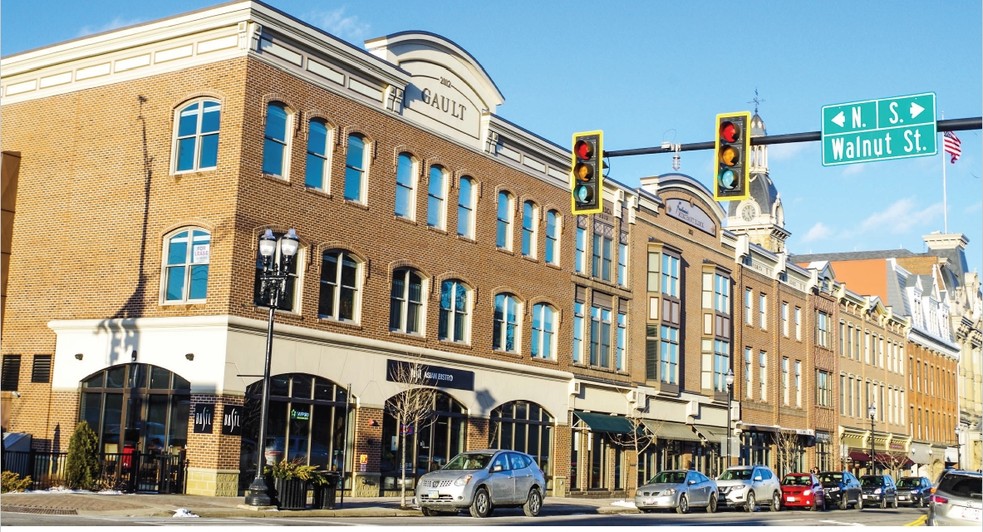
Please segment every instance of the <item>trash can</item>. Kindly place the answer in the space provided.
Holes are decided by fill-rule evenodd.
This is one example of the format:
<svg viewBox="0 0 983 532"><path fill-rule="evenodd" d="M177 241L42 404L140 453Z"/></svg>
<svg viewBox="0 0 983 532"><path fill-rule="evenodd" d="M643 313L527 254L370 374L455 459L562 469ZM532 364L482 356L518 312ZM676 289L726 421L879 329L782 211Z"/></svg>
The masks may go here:
<svg viewBox="0 0 983 532"><path fill-rule="evenodd" d="M340 476L337 472L321 472L317 474L320 478L314 489L314 508L321 509L334 509L336 505L336 498L337 488Z"/></svg>

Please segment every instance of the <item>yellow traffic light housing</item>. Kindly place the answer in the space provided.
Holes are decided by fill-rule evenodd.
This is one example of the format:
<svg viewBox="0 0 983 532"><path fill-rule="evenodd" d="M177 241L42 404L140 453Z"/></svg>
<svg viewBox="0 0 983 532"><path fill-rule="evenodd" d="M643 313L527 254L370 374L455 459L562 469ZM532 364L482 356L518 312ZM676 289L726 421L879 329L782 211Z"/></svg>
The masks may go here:
<svg viewBox="0 0 983 532"><path fill-rule="evenodd" d="M736 201L746 199L749 195L750 120L750 112L718 114L716 118L715 156L714 199L718 201Z"/></svg>
<svg viewBox="0 0 983 532"><path fill-rule="evenodd" d="M574 133L572 141L571 197L573 214L591 214L601 212L603 203L603 135L602 131Z"/></svg>

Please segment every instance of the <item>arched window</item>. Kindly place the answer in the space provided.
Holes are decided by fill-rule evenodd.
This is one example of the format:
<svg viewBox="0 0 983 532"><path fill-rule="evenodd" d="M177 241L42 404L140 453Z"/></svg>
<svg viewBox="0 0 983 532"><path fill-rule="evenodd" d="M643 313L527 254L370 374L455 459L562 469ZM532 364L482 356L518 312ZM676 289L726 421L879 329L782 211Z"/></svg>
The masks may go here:
<svg viewBox="0 0 983 532"><path fill-rule="evenodd" d="M496 245L499 249L512 250L512 229L513 213L514 209L512 196L506 191L500 191L498 197L496 235Z"/></svg>
<svg viewBox="0 0 983 532"><path fill-rule="evenodd" d="M401 472L405 469L408 491L413 489L416 478L432 470L440 468L451 458L465 450L468 420L466 407L441 390L436 390L433 400L431 418L417 426L407 426L394 413L399 408L393 408L395 396L387 401L382 430L382 441L387 443L381 446L380 467L383 494L390 495L397 494L384 492L399 489L402 478ZM405 455L402 449L405 441ZM402 468L398 465L404 460Z"/></svg>
<svg viewBox="0 0 983 532"><path fill-rule="evenodd" d="M329 191L330 177L330 158L332 141L331 137L333 133L324 120L315 118L309 121L305 171L305 185L310 188L325 191Z"/></svg>
<svg viewBox="0 0 983 532"><path fill-rule="evenodd" d="M439 322L438 331L439 339L454 342L467 343L470 329L470 317L471 299L470 290L459 280L444 280L441 285Z"/></svg>
<svg viewBox="0 0 983 532"><path fill-rule="evenodd" d="M288 177L289 159L289 136L291 116L284 104L279 102L270 102L267 107L266 124L264 130L264 145L262 169L264 174L284 178Z"/></svg>
<svg viewBox="0 0 983 532"><path fill-rule="evenodd" d="M361 203L365 203L367 159L366 141L364 137L358 134L352 134L348 138L344 190L344 199Z"/></svg>
<svg viewBox="0 0 983 532"><path fill-rule="evenodd" d="M556 360L556 329L557 325L556 312L555 308L547 304L540 303L533 306L531 333L531 358L540 358L552 360Z"/></svg>
<svg viewBox="0 0 983 532"><path fill-rule="evenodd" d="M421 334L423 330L423 280L419 273L409 268L401 268L394 271L392 282L391 297L390 330L411 334Z"/></svg>
<svg viewBox="0 0 983 532"><path fill-rule="evenodd" d="M122 453L126 446L137 452L144 453L156 449L171 451L184 449L187 444L188 423L190 412L191 389L189 381L162 367L136 363L113 366L93 374L81 382L80 421L86 421L99 437L99 450L104 453Z"/></svg>
<svg viewBox="0 0 983 532"><path fill-rule="evenodd" d="M546 218L545 253L545 261L547 264L558 265L560 258L560 214L555 210L548 210Z"/></svg>
<svg viewBox="0 0 983 532"><path fill-rule="evenodd" d="M472 178L465 176L460 179L458 192L459 196L458 207L458 235L467 238L474 239L475 231L474 182Z"/></svg>
<svg viewBox="0 0 983 532"><path fill-rule="evenodd" d="M210 255L210 233L200 228L183 229L166 239L163 297L165 303L200 302L206 300Z"/></svg>
<svg viewBox="0 0 983 532"><path fill-rule="evenodd" d="M407 153L400 153L397 160L395 204L395 210L394 214L399 217L411 220L415 219L416 191L416 163L413 157Z"/></svg>
<svg viewBox="0 0 983 532"><path fill-rule="evenodd" d="M217 100L205 99L191 103L177 111L174 146L173 167L174 172L194 171L215 168L217 163L217 155L221 109L221 105Z"/></svg>
<svg viewBox="0 0 983 532"><path fill-rule="evenodd" d="M428 188L428 199L427 226L443 229L445 228L446 220L447 174L446 170L442 166L435 165L430 168Z"/></svg>
<svg viewBox="0 0 983 532"><path fill-rule="evenodd" d="M530 201L524 201L523 206L522 234L521 245L521 254L526 257L535 258L537 249L538 208L534 202Z"/></svg>
<svg viewBox="0 0 983 532"><path fill-rule="evenodd" d="M362 274L362 263L343 250L327 250L322 255L322 261L318 307L318 317L340 321L357 322L360 299L359 291Z"/></svg>
<svg viewBox="0 0 983 532"><path fill-rule="evenodd" d="M348 394L344 387L324 378L307 374L296 373L271 376L266 437L266 455L275 459L294 460L324 469L336 468L340 471L351 471L351 446L347 440L349 418L355 410L349 408ZM240 458L239 490L243 491L255 477L258 450L256 446L259 432L259 418L264 381L260 380L246 387Z"/></svg>
<svg viewBox="0 0 983 532"><path fill-rule="evenodd" d="M552 474L552 439L554 419L548 412L537 403L521 400L506 403L492 410L489 419L489 448L509 449L526 453L532 456L550 481Z"/></svg>
<svg viewBox="0 0 983 532"><path fill-rule="evenodd" d="M516 297L512 294L504 293L495 295L493 338L493 349L506 352L517 353L520 345L518 333L519 327L520 306Z"/></svg>

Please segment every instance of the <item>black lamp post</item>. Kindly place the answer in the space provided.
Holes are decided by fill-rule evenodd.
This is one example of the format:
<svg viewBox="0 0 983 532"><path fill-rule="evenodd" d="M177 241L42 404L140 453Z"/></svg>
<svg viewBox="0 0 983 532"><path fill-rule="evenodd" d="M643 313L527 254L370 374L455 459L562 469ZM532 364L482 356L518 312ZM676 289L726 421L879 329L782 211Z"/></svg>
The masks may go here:
<svg viewBox="0 0 983 532"><path fill-rule="evenodd" d="M731 448L732 430L731 426L732 395L733 397L732 391L734 380L734 374L731 368L729 369L725 379L728 394L727 411L727 439L725 468L730 466L731 462Z"/></svg>
<svg viewBox="0 0 983 532"><path fill-rule="evenodd" d="M874 427L876 412L876 407L874 404L870 404L868 408L868 414L871 422L870 445L870 453L869 457L870 463L870 473L873 474L874 472L874 466L875 462L874 453Z"/></svg>
<svg viewBox="0 0 983 532"><path fill-rule="evenodd" d="M280 252L282 259L279 263L274 259L278 241L268 228L259 240L259 250L263 263L263 269L260 275L261 292L269 310L264 372L257 446L257 469L255 478L246 490L245 503L251 506L269 506L271 502L268 486L263 475L266 441L267 418L268 410L274 320L275 312L285 291L286 281L291 275L289 266L299 248L299 242L294 229L290 229L286 235L279 239Z"/></svg>

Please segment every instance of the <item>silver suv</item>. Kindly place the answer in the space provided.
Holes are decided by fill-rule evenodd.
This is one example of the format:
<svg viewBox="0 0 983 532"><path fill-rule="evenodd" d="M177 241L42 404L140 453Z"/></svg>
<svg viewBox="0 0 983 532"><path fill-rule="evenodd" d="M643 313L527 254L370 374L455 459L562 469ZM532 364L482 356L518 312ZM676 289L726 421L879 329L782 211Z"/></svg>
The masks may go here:
<svg viewBox="0 0 983 532"><path fill-rule="evenodd" d="M947 470L942 473L937 482L930 500L927 524L931 526L971 526L979 530L983 521L983 499L980 494L983 490L983 475L977 472L958 470Z"/></svg>
<svg viewBox="0 0 983 532"><path fill-rule="evenodd" d="M761 465L752 466L736 466L726 469L717 479L717 484L720 492L719 503L728 508L742 508L749 512L754 512L758 504L770 504L771 511L781 511L781 488L780 481L769 467Z"/></svg>
<svg viewBox="0 0 983 532"><path fill-rule="evenodd" d="M544 474L531 456L517 451L488 449L461 453L440 469L423 475L416 485L415 500L424 515L431 516L441 512L456 512L467 508L473 517L483 518L489 516L495 507L521 507L526 516L537 516L542 508L546 483Z"/></svg>

